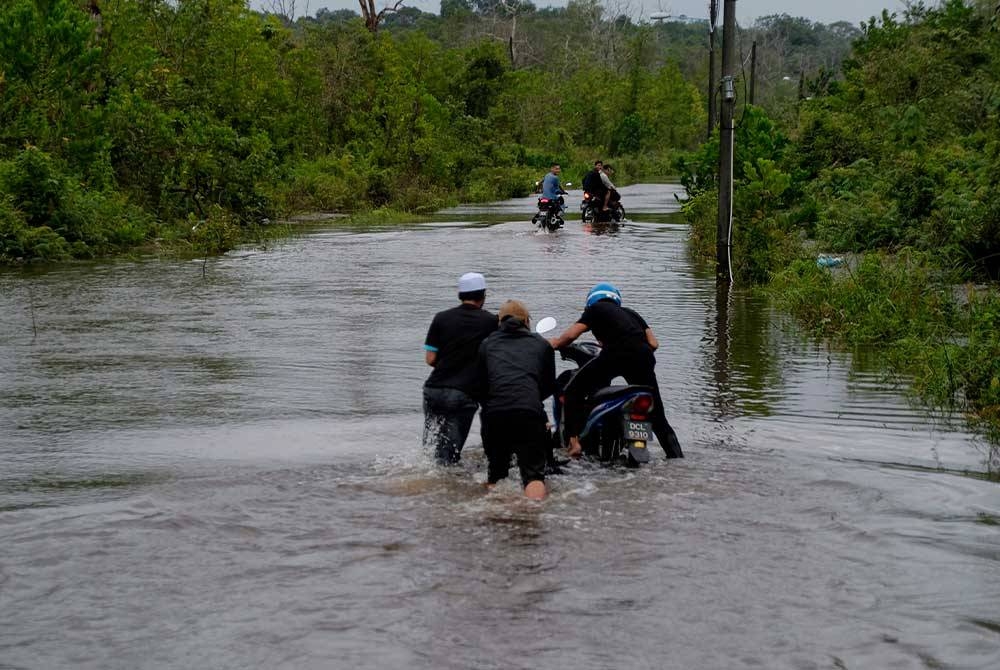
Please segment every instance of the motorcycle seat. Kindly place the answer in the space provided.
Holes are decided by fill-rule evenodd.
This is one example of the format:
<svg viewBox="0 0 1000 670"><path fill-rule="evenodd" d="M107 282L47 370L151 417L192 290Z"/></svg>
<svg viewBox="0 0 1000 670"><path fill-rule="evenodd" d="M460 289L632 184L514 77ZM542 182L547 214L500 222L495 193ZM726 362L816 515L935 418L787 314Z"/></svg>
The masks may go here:
<svg viewBox="0 0 1000 670"><path fill-rule="evenodd" d="M595 404L615 399L622 396L641 391L652 392L652 390L649 386L641 385L617 385L601 388L589 396L588 400Z"/></svg>

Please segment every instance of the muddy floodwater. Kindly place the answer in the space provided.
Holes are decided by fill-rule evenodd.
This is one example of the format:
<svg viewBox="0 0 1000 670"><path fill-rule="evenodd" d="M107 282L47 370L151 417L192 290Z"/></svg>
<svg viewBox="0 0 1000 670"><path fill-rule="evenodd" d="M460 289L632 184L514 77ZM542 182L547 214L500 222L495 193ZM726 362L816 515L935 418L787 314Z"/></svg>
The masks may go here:
<svg viewBox="0 0 1000 670"><path fill-rule="evenodd" d="M630 221L617 230L585 228L577 219L552 235L532 230L533 198L443 211L434 223L359 230L313 224L266 250L247 248L212 259L122 261L0 272L0 669L452 668L463 669L1000 668L1000 487L960 473L982 469L983 447L959 425L912 405L858 353L842 353L804 338L787 318L740 291L718 294L712 270L689 259L672 185L639 185L622 190ZM487 275L489 310L508 298L522 299L536 317L554 316L563 328L574 321L593 282L611 280L661 339L657 370L667 410L688 458L667 462L656 447L654 462L633 472L578 463L550 481L552 496L541 505L524 502L513 482L483 494L485 464L476 424L459 468L438 470L420 448L423 339L433 312L455 305L455 279L469 269Z"/></svg>

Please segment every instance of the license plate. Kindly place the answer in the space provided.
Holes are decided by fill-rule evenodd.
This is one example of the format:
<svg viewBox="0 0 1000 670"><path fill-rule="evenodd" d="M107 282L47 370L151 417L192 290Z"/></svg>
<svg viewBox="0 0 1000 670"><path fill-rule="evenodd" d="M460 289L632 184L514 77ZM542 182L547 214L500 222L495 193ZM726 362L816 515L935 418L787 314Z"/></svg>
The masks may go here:
<svg viewBox="0 0 1000 670"><path fill-rule="evenodd" d="M624 425L625 439L632 441L639 441L648 442L651 438L651 423L647 421L624 420Z"/></svg>

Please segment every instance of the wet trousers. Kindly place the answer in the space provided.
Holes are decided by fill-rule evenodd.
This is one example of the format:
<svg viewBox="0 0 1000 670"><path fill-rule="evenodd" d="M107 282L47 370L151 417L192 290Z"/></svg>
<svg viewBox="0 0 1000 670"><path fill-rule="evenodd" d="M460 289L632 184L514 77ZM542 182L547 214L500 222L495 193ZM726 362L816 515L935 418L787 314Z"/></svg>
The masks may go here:
<svg viewBox="0 0 1000 670"><path fill-rule="evenodd" d="M651 350L617 351L603 350L599 355L580 368L564 389L565 399L566 436L578 436L586 423L585 398L598 389L609 385L616 376L624 377L629 384L650 386L653 390L654 404L651 419L653 432L668 458L683 458L683 453L675 432L667 420L655 373L655 358Z"/></svg>
<svg viewBox="0 0 1000 670"><path fill-rule="evenodd" d="M477 403L465 393L457 389L451 388L425 386L423 392L424 399L423 403L425 420L423 438L424 445L433 449L435 460L443 464L454 464L459 462L462 449L470 431L474 416L478 407Z"/></svg>
<svg viewBox="0 0 1000 670"><path fill-rule="evenodd" d="M483 440L488 462L488 482L492 484L508 476L512 455L516 454L523 487L530 481L544 481L547 459L551 444L551 440L546 424L545 414L521 410L509 410L511 411L485 412L481 415Z"/></svg>

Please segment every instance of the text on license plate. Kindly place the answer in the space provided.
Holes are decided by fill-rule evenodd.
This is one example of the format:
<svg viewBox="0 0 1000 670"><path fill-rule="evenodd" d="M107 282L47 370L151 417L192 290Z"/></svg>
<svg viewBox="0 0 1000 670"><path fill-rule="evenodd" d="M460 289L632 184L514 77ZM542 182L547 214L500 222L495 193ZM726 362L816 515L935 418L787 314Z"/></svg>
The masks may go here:
<svg viewBox="0 0 1000 670"><path fill-rule="evenodd" d="M624 424L625 439L629 440L650 441L651 426L650 422L640 421L626 420Z"/></svg>

